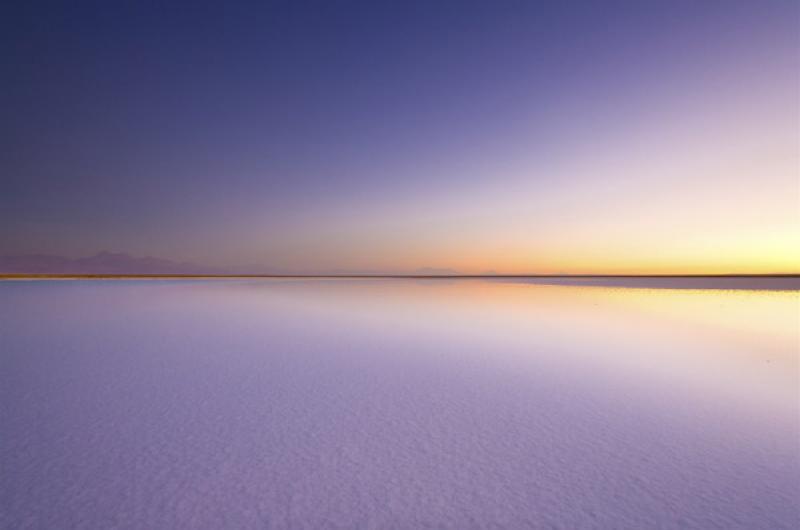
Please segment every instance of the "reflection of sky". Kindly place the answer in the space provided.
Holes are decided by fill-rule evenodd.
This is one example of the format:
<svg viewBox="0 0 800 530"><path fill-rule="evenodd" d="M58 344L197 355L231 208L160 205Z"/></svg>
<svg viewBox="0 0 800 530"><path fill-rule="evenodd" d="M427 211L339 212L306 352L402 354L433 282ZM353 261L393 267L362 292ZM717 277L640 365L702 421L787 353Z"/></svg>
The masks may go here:
<svg viewBox="0 0 800 530"><path fill-rule="evenodd" d="M0 125L12 143L2 161L3 194L0 198L0 254L43 252L82 256L105 249L234 266L256 263L298 271L362 270L407 271L426 266L454 268L465 272L794 272L799 267L797 10L795 2L735 2L625 2L612 6L522 2L513 7L467 2L381 7L375 2L349 8L277 6L196 9L100 6L50 10L45 18L20 4L7 38L19 52L2 68L7 88L2 95L11 114Z"/></svg>
<svg viewBox="0 0 800 530"><path fill-rule="evenodd" d="M800 381L797 346L800 336L797 318L800 296L797 292L640 289L521 284L498 281L330 281L323 280L310 282L288 281L278 288L274 284L252 283L232 284L232 289L241 293L246 318L258 318L260 305L298 307L304 314L367 334L371 331L395 341L422 333L435 339L469 345L477 340L486 345L498 343L536 362L571 362L578 370L607 365L653 384L652 392L665 391L674 385L703 394L703 399L732 399L752 407L763 401L786 412L796 410ZM498 362L505 362L503 350L498 351ZM515 354L509 362L518 363L521 358Z"/></svg>
<svg viewBox="0 0 800 530"><path fill-rule="evenodd" d="M3 426L0 462L8 480L3 485L5 526L165 527L411 527L794 528L800 484L797 292L620 289L475 281L238 281L0 282L0 328L3 338L0 422Z"/></svg>

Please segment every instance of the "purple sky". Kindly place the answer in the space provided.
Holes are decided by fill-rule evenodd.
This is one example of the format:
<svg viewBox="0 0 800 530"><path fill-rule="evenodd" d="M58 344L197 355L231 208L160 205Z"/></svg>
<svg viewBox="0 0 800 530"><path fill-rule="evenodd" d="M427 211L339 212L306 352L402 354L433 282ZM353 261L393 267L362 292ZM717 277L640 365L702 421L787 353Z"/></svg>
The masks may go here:
<svg viewBox="0 0 800 530"><path fill-rule="evenodd" d="M516 272L651 270L690 271L786 271L800 264L797 209L798 7L794 1L622 2L317 2L161 3L139 2L21 3L6 10L1 40L8 53L0 68L3 115L0 128L6 147L0 157L0 254L50 253L76 257L106 249L223 266L259 263L292 270L411 270L424 266Z"/></svg>

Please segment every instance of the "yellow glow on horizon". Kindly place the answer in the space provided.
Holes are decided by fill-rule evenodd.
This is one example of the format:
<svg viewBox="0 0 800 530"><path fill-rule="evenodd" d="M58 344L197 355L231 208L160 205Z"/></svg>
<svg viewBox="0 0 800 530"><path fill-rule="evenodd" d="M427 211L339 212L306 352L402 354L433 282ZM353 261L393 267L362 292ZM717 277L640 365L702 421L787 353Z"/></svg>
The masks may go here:
<svg viewBox="0 0 800 530"><path fill-rule="evenodd" d="M411 273L421 268L451 269L464 274L500 273L520 274L800 274L800 130L796 117L800 110L796 72L781 63L769 64L753 60L705 78L646 95L635 105L611 111L595 121L580 116L560 133L569 140L558 147L564 153L541 157L533 140L530 151L513 158L487 151L486 164L466 169L459 165L438 167L435 180L447 183L359 198L331 199L324 208L307 211L264 235L265 220L252 219L245 223L255 231L241 236L241 249L259 240L272 248L262 261L295 270ZM397 174L393 176L398 182L415 175ZM530 131L519 130L524 139Z"/></svg>

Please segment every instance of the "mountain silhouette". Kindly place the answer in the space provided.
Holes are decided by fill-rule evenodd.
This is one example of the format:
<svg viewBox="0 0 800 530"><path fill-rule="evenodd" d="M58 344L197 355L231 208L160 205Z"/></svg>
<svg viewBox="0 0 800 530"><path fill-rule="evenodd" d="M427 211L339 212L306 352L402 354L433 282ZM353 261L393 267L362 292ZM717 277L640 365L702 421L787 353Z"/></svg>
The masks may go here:
<svg viewBox="0 0 800 530"><path fill-rule="evenodd" d="M225 270L184 262L179 262L153 257L135 257L125 253L118 253L103 251L93 256L75 259L55 255L35 254L15 256L0 256L0 273L16 274L225 274Z"/></svg>
<svg viewBox="0 0 800 530"><path fill-rule="evenodd" d="M454 269L448 268L426 267L422 267L415 270L413 274L422 275L441 276L457 275L458 271Z"/></svg>

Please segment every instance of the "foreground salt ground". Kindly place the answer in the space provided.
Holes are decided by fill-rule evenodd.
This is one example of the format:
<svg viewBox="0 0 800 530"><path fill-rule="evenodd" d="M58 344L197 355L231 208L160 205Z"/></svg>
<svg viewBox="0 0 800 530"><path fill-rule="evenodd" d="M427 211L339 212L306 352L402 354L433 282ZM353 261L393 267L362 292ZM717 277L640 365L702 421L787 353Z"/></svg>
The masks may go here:
<svg viewBox="0 0 800 530"><path fill-rule="evenodd" d="M478 281L418 282L396 281L149 281L0 283L0 500L0 528L656 528L797 528L800 480L797 292L650 290L508 284Z"/></svg>

